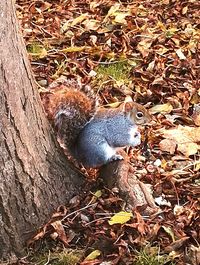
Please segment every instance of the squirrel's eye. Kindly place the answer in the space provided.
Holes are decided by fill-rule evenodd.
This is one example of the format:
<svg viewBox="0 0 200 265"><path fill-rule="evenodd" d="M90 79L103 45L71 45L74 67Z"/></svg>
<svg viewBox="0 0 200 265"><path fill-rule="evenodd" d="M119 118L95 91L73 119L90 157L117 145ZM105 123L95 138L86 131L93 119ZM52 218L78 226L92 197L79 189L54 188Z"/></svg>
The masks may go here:
<svg viewBox="0 0 200 265"><path fill-rule="evenodd" d="M137 112L136 117L139 119L143 118L144 116L143 112Z"/></svg>

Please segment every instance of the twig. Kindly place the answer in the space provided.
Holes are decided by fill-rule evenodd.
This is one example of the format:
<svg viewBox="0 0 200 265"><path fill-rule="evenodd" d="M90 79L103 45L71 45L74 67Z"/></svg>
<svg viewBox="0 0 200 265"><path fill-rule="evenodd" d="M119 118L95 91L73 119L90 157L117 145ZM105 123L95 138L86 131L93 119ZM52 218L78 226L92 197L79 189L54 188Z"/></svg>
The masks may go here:
<svg viewBox="0 0 200 265"><path fill-rule="evenodd" d="M67 218L72 215L80 212L84 210L93 206L97 205L97 203L92 203L94 204L89 204L84 207L73 212L68 214L69 215L66 215L62 220L61 218L61 222L65 220Z"/></svg>
<svg viewBox="0 0 200 265"><path fill-rule="evenodd" d="M85 226L87 226L95 222L102 220L110 219L110 217L103 217L96 219L90 222L85 224Z"/></svg>

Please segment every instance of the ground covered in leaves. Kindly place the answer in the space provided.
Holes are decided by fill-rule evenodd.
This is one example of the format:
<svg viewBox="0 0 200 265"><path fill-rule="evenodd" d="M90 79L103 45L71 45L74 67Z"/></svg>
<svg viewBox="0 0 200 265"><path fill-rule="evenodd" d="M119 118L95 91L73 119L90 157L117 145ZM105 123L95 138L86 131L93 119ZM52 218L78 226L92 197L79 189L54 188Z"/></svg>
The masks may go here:
<svg viewBox="0 0 200 265"><path fill-rule="evenodd" d="M148 131L148 150L133 150L132 161L136 168L136 176L144 182L152 185L153 195L161 210L159 215L144 217L135 209L131 214L126 212L122 201L115 192L102 188L88 195L73 198L69 204L59 209L52 219L30 243L37 243L34 249L38 254L41 250L48 249L47 256L43 260L31 261L40 264L155 264L192 264L196 265L200 263L200 231L199 227L200 221L199 211L200 195L200 82L199 53L200 25L199 14L200 4L194 0L177 1L171 0L151 1L89 1L85 0L79 1L58 0L52 1L20 1L16 3L18 16L29 56L39 89L43 91L51 82L62 75L79 78L83 84L91 84L103 103L113 107L127 96L131 96L134 100L148 107L157 122Z"/></svg>

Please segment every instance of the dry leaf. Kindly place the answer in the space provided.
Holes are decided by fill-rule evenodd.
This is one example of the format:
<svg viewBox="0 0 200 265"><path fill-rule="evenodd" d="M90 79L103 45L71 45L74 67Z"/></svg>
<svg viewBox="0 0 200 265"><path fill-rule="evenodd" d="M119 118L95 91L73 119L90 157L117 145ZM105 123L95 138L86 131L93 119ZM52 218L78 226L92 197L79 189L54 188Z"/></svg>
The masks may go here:
<svg viewBox="0 0 200 265"><path fill-rule="evenodd" d="M114 20L115 22L123 24L127 24L127 21L125 20L126 16L127 16L131 15L129 13L117 12Z"/></svg>
<svg viewBox="0 0 200 265"><path fill-rule="evenodd" d="M200 263L200 246L189 245L188 251L186 255L187 255L186 258L190 263L187 264L199 265Z"/></svg>
<svg viewBox="0 0 200 265"><path fill-rule="evenodd" d="M147 71L153 72L155 65L155 60L154 60L148 64Z"/></svg>
<svg viewBox="0 0 200 265"><path fill-rule="evenodd" d="M123 224L127 222L132 218L130 217L133 217L132 213L123 211L122 211L118 213L116 213L113 217L112 216L110 221L108 221L110 225L117 224Z"/></svg>
<svg viewBox="0 0 200 265"><path fill-rule="evenodd" d="M47 54L48 54L46 49L44 48L43 47L39 56L39 58L43 58L47 56Z"/></svg>
<svg viewBox="0 0 200 265"><path fill-rule="evenodd" d="M169 113L173 110L173 106L169 103L165 103L167 104L161 104L153 106L150 110L151 114L160 113Z"/></svg>
<svg viewBox="0 0 200 265"><path fill-rule="evenodd" d="M184 154L186 156L194 155L200 149L200 145L198 145L198 142L200 142L200 127L196 128L195 127L183 126L179 125L176 129L168 129L170 130L163 129L159 130L163 137L169 140L172 140L173 140L173 143L170 141L169 144L168 150L166 150L167 146L166 144L161 143L161 147L163 147L164 151L170 152L170 147L171 149L170 143L174 145L176 142L177 146L177 150Z"/></svg>
<svg viewBox="0 0 200 265"><path fill-rule="evenodd" d="M69 240L68 240L63 226L61 222L62 221L56 221L52 223L51 224L51 225L55 230L58 235L58 238L66 245L68 245Z"/></svg>
<svg viewBox="0 0 200 265"><path fill-rule="evenodd" d="M120 4L118 3L114 3L116 4L112 5L108 12L108 13L106 17L112 16L115 15L116 11L118 11L120 7Z"/></svg>
<svg viewBox="0 0 200 265"><path fill-rule="evenodd" d="M186 58L181 49L181 48L177 50L176 49L176 54L177 54L180 60L185 60Z"/></svg>
<svg viewBox="0 0 200 265"><path fill-rule="evenodd" d="M140 41L137 46L138 51L142 54L143 57L149 56L148 55L150 51L150 48L152 44L153 40L153 38L149 37L150 38L145 38Z"/></svg>
<svg viewBox="0 0 200 265"><path fill-rule="evenodd" d="M194 105L192 117L196 126L200 126L200 104L195 104L197 105Z"/></svg>
<svg viewBox="0 0 200 265"><path fill-rule="evenodd" d="M163 139L159 144L161 150L165 152L169 152L171 155L175 153L176 147L176 143L177 145L176 141L169 139Z"/></svg>
<svg viewBox="0 0 200 265"><path fill-rule="evenodd" d="M101 252L99 250L95 250L91 252L85 259L86 260L93 260L97 258L97 257L101 255Z"/></svg>
<svg viewBox="0 0 200 265"><path fill-rule="evenodd" d="M167 139L163 139L159 144L160 149L165 152L169 152L170 154L174 154L176 149L177 143L175 140Z"/></svg>
<svg viewBox="0 0 200 265"><path fill-rule="evenodd" d="M183 15L187 13L188 9L188 6L184 6L186 7L183 7L182 12Z"/></svg>
<svg viewBox="0 0 200 265"><path fill-rule="evenodd" d="M155 77L154 82L153 80L152 85L164 85L165 83L165 79L164 81L163 77L157 76L159 77Z"/></svg>
<svg viewBox="0 0 200 265"><path fill-rule="evenodd" d="M184 236L186 237L182 237L182 238L175 241L171 244L165 248L165 251L169 253L170 252L179 250L189 238L190 237Z"/></svg>
<svg viewBox="0 0 200 265"><path fill-rule="evenodd" d="M175 241L175 236L173 231L171 227L163 226L162 227L167 234L172 238L173 242Z"/></svg>
<svg viewBox="0 0 200 265"><path fill-rule="evenodd" d="M88 20L83 21L83 23L82 23L85 27L86 30L97 30L100 25L100 22L99 21L94 19L92 19Z"/></svg>
<svg viewBox="0 0 200 265"><path fill-rule="evenodd" d="M61 51L65 53L78 52L82 51L87 47L83 46L81 47L75 46L70 46L72 47L65 48L61 50Z"/></svg>
<svg viewBox="0 0 200 265"><path fill-rule="evenodd" d="M74 26L78 24L79 23L80 23L85 20L88 16L88 14L81 14L81 15L75 18L71 24L71 26Z"/></svg>

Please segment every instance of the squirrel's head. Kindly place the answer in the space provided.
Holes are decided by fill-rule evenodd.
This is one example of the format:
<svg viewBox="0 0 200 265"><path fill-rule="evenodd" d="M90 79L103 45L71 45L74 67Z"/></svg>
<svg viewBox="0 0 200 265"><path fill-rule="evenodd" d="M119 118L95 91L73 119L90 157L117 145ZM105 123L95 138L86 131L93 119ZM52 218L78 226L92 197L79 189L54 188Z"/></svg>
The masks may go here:
<svg viewBox="0 0 200 265"><path fill-rule="evenodd" d="M135 102L125 102L123 108L125 113L127 114L131 121L132 121L137 125L144 125L149 123L152 119L152 118L147 109L143 106Z"/></svg>

